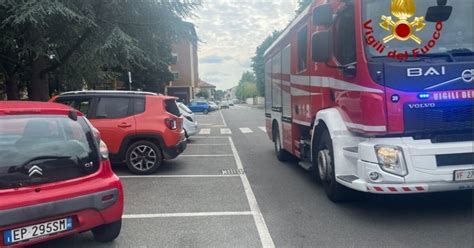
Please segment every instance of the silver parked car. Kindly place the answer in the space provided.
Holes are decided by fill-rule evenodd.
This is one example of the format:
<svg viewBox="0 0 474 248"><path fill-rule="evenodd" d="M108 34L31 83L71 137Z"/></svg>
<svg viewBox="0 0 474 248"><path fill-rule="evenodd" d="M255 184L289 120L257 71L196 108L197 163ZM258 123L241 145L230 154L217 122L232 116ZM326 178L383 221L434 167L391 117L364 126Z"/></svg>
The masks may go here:
<svg viewBox="0 0 474 248"><path fill-rule="evenodd" d="M185 131L186 138L188 138L196 134L198 130L198 124L196 120L195 122L194 114L185 104L181 103L177 103L180 112L184 118L183 119L183 128Z"/></svg>

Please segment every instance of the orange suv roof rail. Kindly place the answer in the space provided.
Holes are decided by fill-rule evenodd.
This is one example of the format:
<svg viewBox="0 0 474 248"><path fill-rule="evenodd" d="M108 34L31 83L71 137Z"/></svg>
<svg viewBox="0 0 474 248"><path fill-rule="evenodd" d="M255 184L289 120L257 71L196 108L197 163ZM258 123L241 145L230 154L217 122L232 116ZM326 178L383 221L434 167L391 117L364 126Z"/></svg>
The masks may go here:
<svg viewBox="0 0 474 248"><path fill-rule="evenodd" d="M155 96L162 95L160 94L155 93L151 92L133 91L124 91L104 90L91 90L89 91L73 91L61 93L60 96L72 95L89 94L121 94L140 95L150 95Z"/></svg>

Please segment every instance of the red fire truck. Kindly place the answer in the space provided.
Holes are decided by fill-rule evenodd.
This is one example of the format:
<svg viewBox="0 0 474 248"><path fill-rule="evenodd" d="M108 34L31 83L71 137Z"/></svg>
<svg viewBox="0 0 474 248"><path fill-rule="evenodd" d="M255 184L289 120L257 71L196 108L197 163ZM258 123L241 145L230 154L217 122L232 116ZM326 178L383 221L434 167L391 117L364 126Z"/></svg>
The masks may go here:
<svg viewBox="0 0 474 248"><path fill-rule="evenodd" d="M399 194L473 189L474 180L473 113L474 103L473 0L316 0L291 23L265 53L266 125L270 139L274 142L277 158L283 161L291 155L297 157L301 166L315 173L330 199L336 202L351 199L357 191L386 194Z"/></svg>

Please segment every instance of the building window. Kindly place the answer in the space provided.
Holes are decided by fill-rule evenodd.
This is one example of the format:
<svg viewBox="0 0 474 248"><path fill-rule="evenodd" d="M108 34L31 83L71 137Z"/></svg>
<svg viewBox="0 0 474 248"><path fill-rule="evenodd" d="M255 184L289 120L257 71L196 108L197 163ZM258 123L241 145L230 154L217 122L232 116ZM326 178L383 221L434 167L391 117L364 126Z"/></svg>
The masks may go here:
<svg viewBox="0 0 474 248"><path fill-rule="evenodd" d="M178 54L173 53L172 55L172 59L171 63L172 65L176 65L178 62Z"/></svg>
<svg viewBox="0 0 474 248"><path fill-rule="evenodd" d="M173 74L173 79L174 81L179 80L179 74L180 73L176 72L171 73Z"/></svg>
<svg viewBox="0 0 474 248"><path fill-rule="evenodd" d="M303 71L307 69L307 36L308 38L307 31L307 26L303 27L298 33L297 41L298 57L298 70L299 72Z"/></svg>

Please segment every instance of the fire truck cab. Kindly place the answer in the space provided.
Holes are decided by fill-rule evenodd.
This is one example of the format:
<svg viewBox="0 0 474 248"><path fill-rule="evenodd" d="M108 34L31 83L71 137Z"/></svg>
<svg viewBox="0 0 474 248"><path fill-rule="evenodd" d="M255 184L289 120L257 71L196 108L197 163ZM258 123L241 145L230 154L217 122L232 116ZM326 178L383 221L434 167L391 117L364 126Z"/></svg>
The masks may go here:
<svg viewBox="0 0 474 248"><path fill-rule="evenodd" d="M473 121L474 95L474 60L472 0L333 0L316 0L291 23L265 53L265 111L267 132L275 147L276 154L279 160L285 160L290 156L298 157L300 166L315 173L332 201L338 202L351 199L356 191L383 194L402 194L474 189L474 125Z"/></svg>

